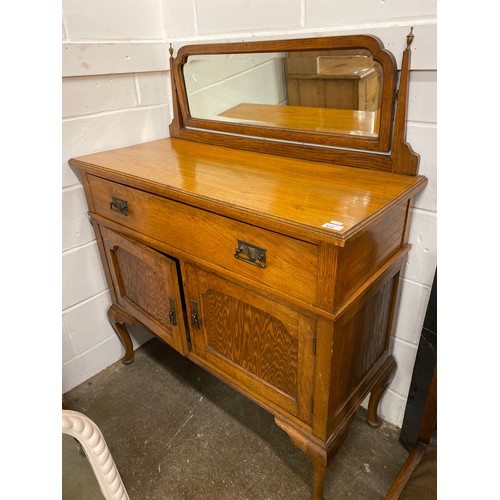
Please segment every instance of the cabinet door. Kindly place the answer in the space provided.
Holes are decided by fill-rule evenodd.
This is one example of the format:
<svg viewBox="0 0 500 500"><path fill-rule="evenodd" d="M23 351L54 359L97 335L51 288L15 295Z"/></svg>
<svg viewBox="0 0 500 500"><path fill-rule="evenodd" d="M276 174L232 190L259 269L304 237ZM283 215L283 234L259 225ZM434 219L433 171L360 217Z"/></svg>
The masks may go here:
<svg viewBox="0 0 500 500"><path fill-rule="evenodd" d="M258 399L263 399L286 410L306 422L311 422L314 366L315 358L314 349L315 319L284 304L249 290L244 287L187 264L185 270L187 289L187 306L190 317L191 337L195 357Z"/></svg>
<svg viewBox="0 0 500 500"><path fill-rule="evenodd" d="M134 240L120 234L100 225L100 230L116 297L119 305L147 327L156 335L181 353L187 352L187 347L181 297L176 262L164 255Z"/></svg>

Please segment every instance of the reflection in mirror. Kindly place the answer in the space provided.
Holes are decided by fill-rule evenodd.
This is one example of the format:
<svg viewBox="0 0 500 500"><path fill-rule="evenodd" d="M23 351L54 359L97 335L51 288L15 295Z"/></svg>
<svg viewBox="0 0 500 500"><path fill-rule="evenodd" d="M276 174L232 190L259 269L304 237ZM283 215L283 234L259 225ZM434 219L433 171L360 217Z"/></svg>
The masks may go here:
<svg viewBox="0 0 500 500"><path fill-rule="evenodd" d="M183 68L191 116L198 118L217 119L218 115L242 103L277 104L286 104L286 85L283 67L284 54L274 53L262 53L258 54L213 54L189 56L187 62Z"/></svg>
<svg viewBox="0 0 500 500"><path fill-rule="evenodd" d="M288 98L288 104L293 105L309 106L367 111L376 111L380 103L380 81L382 74L380 65L374 62L370 53L366 50L347 50L338 50L307 52L291 52L285 60L285 64Z"/></svg>
<svg viewBox="0 0 500 500"><path fill-rule="evenodd" d="M372 57L369 50L337 49L300 52L190 55L183 67L190 117L227 122L257 125L268 127L374 137L378 137L382 81L382 68Z"/></svg>

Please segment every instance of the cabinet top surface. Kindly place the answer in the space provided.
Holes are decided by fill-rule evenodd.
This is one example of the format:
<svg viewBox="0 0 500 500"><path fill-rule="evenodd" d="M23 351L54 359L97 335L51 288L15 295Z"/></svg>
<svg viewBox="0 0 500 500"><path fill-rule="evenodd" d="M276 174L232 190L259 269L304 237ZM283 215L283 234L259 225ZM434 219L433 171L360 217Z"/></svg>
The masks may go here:
<svg viewBox="0 0 500 500"><path fill-rule="evenodd" d="M271 229L280 230L303 237L334 241L340 244L394 204L408 199L425 186L426 178L422 176L407 176L257 153L175 139L163 139L146 143L71 159L69 163L90 173L229 216L238 217L245 213L248 223L261 223Z"/></svg>

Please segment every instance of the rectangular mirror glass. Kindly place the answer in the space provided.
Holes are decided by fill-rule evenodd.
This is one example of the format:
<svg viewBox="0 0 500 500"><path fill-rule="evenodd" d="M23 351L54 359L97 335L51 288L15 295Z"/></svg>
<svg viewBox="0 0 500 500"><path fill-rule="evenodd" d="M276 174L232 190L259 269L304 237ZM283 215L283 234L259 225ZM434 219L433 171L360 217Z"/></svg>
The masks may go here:
<svg viewBox="0 0 500 500"><path fill-rule="evenodd" d="M203 142L224 142L223 137L232 136L232 144L249 147L253 144L266 148L262 143L271 141L317 148L313 155L329 154L331 148L384 152L389 152L396 100L396 86L397 66L393 55L385 49L378 38L367 35L347 35L347 36L188 45L181 47L174 58L174 48L169 48L173 85L173 118L170 129L172 136L192 139Z"/></svg>
<svg viewBox="0 0 500 500"><path fill-rule="evenodd" d="M368 50L358 49L334 49L313 51L230 54L203 54L189 55L183 67L183 73L190 116L195 118L268 127L371 137L379 137L381 91L383 74L380 64L375 61Z"/></svg>

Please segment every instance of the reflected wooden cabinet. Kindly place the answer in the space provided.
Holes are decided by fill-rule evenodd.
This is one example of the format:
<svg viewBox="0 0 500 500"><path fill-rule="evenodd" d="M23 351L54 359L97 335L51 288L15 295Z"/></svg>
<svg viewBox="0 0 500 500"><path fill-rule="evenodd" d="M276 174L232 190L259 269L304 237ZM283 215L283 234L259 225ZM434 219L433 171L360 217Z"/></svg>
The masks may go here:
<svg viewBox="0 0 500 500"><path fill-rule="evenodd" d="M285 61L285 69L288 105L367 111L376 111L379 105L379 93L381 72L369 57L356 51L343 50L335 52L298 52L289 54Z"/></svg>
<svg viewBox="0 0 500 500"><path fill-rule="evenodd" d="M396 370L391 344L401 272L409 249L408 239L413 197L426 186L426 178L417 175L418 157L404 140L409 77L409 50L404 52L398 96L397 114L393 115L396 64L376 38L361 36L320 39L189 46L172 61L174 119L170 128L172 137L73 159L69 163L79 170L113 302L107 314L125 348L124 363L133 361L133 346L126 327L140 322L166 343L273 414L276 422L313 463L312 498L322 499L325 470L345 438L356 411L369 394L368 424L380 425L377 407ZM380 126L375 136L331 133L313 127L305 130L227 122L196 121L190 117L181 68L191 54L211 53L302 52L304 44L311 49L366 47L384 70L380 88ZM341 109L330 116L339 118Z"/></svg>

